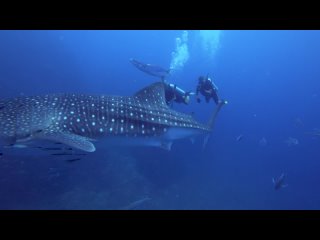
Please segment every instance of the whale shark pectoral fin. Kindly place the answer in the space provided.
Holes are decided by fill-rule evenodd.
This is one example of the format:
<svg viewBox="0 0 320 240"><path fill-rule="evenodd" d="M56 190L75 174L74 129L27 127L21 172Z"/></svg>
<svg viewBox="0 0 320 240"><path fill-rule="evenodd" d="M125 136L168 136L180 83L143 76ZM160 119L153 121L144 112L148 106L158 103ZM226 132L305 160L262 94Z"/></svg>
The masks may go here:
<svg viewBox="0 0 320 240"><path fill-rule="evenodd" d="M38 134L34 136L34 138L43 139L58 142L60 142L72 147L88 152L93 152L96 150L94 144L91 143L88 138L74 134L66 132L44 132Z"/></svg>

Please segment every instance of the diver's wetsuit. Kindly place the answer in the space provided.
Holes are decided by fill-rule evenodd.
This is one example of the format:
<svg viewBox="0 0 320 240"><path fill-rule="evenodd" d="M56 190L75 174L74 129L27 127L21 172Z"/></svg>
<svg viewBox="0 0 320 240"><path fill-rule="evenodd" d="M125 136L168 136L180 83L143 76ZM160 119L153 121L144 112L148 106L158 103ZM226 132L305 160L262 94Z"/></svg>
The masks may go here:
<svg viewBox="0 0 320 240"><path fill-rule="evenodd" d="M212 97L216 104L220 103L219 102L219 98L217 94L217 89L214 85L212 81L208 80L208 78L206 79L200 77L199 80L199 82L196 89L196 95L198 98L199 92L204 96L207 103L209 102ZM201 100L197 101L200 102L200 101Z"/></svg>

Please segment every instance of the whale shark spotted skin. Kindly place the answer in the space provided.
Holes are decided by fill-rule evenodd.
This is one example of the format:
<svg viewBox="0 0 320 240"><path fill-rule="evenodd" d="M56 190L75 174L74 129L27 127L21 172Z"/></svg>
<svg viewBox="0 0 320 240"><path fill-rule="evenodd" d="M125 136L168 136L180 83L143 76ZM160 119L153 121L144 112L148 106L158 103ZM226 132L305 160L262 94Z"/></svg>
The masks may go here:
<svg viewBox="0 0 320 240"><path fill-rule="evenodd" d="M38 139L59 142L84 151L91 152L96 150L95 146L93 142L102 138L108 138L113 142L137 145L149 145L162 147L169 150L173 140L190 137L197 134L204 133L210 133L213 124L202 124L193 119L192 116L170 109L165 102L164 85L162 82L157 82L142 89L132 96L89 95L83 94L53 94L25 97L19 97L0 101L0 138L5 146Z"/></svg>

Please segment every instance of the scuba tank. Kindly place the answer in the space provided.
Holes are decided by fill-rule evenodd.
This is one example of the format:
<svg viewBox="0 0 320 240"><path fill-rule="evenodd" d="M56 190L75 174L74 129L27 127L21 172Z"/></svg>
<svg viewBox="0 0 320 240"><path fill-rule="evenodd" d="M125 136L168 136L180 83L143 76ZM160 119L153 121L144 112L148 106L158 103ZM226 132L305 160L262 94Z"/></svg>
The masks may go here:
<svg viewBox="0 0 320 240"><path fill-rule="evenodd" d="M185 95L187 93L185 91L178 87L174 84L169 84L169 87L173 89L173 90L177 96L181 96L181 97Z"/></svg>
<svg viewBox="0 0 320 240"><path fill-rule="evenodd" d="M167 85L170 89L170 91L172 91L175 97L174 96L174 101L178 102L179 103L183 103L188 104L190 98L188 97L193 93L189 92L186 92L180 88L178 87L176 86L178 85L173 84L169 84Z"/></svg>
<svg viewBox="0 0 320 240"><path fill-rule="evenodd" d="M209 76L209 75L208 73L206 79L210 81L216 90L218 90L218 87L217 86L212 80Z"/></svg>

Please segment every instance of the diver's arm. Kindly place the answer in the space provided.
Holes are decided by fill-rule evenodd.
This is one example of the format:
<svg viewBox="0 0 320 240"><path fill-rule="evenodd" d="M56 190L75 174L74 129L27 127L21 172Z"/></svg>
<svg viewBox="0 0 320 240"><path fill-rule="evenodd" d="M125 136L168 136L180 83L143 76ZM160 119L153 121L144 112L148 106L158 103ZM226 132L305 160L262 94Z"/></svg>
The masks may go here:
<svg viewBox="0 0 320 240"><path fill-rule="evenodd" d="M196 97L198 97L200 89L200 85L198 83L196 90Z"/></svg>
<svg viewBox="0 0 320 240"><path fill-rule="evenodd" d="M199 83L197 86L195 95L196 95L197 102L200 103L201 99L200 101L199 95L200 87L201 87Z"/></svg>

